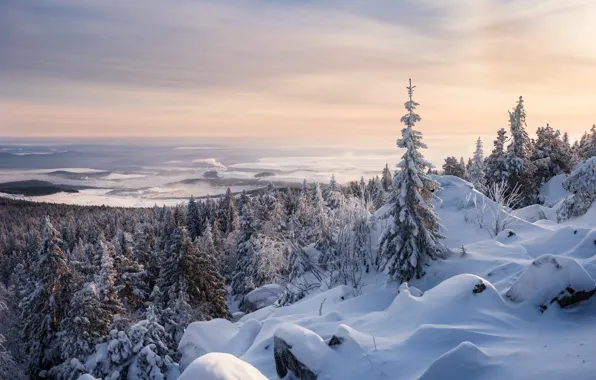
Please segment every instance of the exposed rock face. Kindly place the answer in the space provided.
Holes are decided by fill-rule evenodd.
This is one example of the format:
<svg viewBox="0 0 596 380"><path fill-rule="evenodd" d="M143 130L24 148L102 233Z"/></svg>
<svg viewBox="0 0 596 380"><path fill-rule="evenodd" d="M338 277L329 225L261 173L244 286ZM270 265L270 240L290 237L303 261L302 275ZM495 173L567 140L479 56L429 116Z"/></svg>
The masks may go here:
<svg viewBox="0 0 596 380"><path fill-rule="evenodd" d="M587 300L595 294L596 289L589 291L576 291L572 288L569 287L557 297L551 301L551 303L556 301L561 308L567 307L579 302Z"/></svg>
<svg viewBox="0 0 596 380"><path fill-rule="evenodd" d="M279 377L283 378L287 375L289 371L297 378L301 380L316 380L317 375L297 359L291 351L292 346L291 346L279 337L275 336L274 339L274 355L276 367L276 371Z"/></svg>

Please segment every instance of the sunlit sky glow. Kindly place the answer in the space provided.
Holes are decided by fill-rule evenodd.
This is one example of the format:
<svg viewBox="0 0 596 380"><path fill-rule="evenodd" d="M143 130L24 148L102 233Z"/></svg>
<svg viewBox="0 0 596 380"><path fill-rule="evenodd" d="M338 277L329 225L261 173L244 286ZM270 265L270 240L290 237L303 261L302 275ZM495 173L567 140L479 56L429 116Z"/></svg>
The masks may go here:
<svg viewBox="0 0 596 380"><path fill-rule="evenodd" d="M289 142L342 140L352 144L395 138L399 132L407 79L414 78L422 121L419 128L427 135L493 135L497 128L506 126L508 112L520 94L526 99L529 130L548 123L577 136L596 121L596 1L580 0L279 0L157 1L3 0L0 4L0 136L105 137L132 136L155 137L254 137Z"/></svg>

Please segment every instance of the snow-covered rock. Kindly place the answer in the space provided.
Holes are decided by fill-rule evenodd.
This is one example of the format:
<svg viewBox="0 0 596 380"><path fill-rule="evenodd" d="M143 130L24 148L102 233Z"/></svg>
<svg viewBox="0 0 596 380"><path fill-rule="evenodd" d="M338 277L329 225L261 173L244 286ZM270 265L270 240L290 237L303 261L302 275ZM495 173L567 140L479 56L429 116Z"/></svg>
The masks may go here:
<svg viewBox="0 0 596 380"><path fill-rule="evenodd" d="M238 356L243 355L250 347L261 330L261 323L255 320L249 320L241 324L234 324L228 320L220 319L215 319L210 321L204 321L191 323L187 328L179 344L179 350L182 355L180 362L180 367L183 371L193 360L211 352L216 352L229 353Z"/></svg>
<svg viewBox="0 0 596 380"><path fill-rule="evenodd" d="M180 376L177 380L266 380L266 377L261 374L258 370L251 365L239 359L232 355L224 353L209 353L193 361Z"/></svg>
<svg viewBox="0 0 596 380"><path fill-rule="evenodd" d="M280 378L285 377L290 370L299 380L315 380L330 350L321 337L315 333L298 325L290 324L284 324L276 329L274 340L274 350L276 370Z"/></svg>
<svg viewBox="0 0 596 380"><path fill-rule="evenodd" d="M277 284L269 284L255 289L243 297L242 301L240 305L240 309L248 313L252 312L257 310L271 305L275 303L279 298L283 292L283 290L281 286Z"/></svg>
<svg viewBox="0 0 596 380"><path fill-rule="evenodd" d="M83 374L76 379L79 380L99 380L89 374Z"/></svg>
<svg viewBox="0 0 596 380"><path fill-rule="evenodd" d="M556 301L563 307L588 298L596 291L596 282L575 259L548 254L539 257L532 262L507 292L505 296L515 303L532 305L544 309Z"/></svg>

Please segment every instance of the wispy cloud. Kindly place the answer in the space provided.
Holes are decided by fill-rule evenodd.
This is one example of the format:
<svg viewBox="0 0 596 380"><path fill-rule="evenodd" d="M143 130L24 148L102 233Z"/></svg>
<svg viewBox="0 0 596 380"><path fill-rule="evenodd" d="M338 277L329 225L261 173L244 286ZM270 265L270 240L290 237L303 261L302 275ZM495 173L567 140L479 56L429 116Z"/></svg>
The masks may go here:
<svg viewBox="0 0 596 380"><path fill-rule="evenodd" d="M341 138L383 138L394 135L403 97L402 90L407 77L413 77L419 85L418 95L427 133L485 133L505 124L507 111L520 93L527 96L530 120L536 125L548 122L572 131L586 129L596 117L596 77L592 71L596 63L595 30L596 4L592 1L568 0L451 0L373 0L275 1L271 0L175 1L148 0L141 3L116 1L84 2L73 0L6 0L0 3L0 116L0 134L7 135L98 135L251 135L281 138L305 138L314 133L328 140L341 133Z"/></svg>

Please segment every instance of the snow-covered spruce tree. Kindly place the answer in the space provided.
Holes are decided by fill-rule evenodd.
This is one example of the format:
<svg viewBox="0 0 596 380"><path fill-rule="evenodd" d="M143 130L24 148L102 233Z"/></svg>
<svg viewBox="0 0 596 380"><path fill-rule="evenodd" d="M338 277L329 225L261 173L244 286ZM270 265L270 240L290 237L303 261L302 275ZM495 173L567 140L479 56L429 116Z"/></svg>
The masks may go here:
<svg viewBox="0 0 596 380"><path fill-rule="evenodd" d="M576 167L563 183L563 187L571 194L563 203L557 211L557 217L559 221L563 221L567 219L585 214L596 199L596 156L587 160Z"/></svg>
<svg viewBox="0 0 596 380"><path fill-rule="evenodd" d="M508 168L507 157L505 150L505 144L507 140L506 131L502 128L497 133L497 137L494 141L494 147L491 154L487 158L485 161L486 167L486 183L488 189L492 188L496 185L499 185L503 183L509 183L510 172Z"/></svg>
<svg viewBox="0 0 596 380"><path fill-rule="evenodd" d="M147 379L156 380L161 380L165 379L169 368L173 363L171 356L173 352L174 343L171 336L168 335L164 327L160 324L153 305L149 305L144 319L131 326L130 330L128 334L132 347L133 356L127 372L129 380L143 380Z"/></svg>
<svg viewBox="0 0 596 380"><path fill-rule="evenodd" d="M446 158L443 167L444 175L450 175L455 176L460 178L464 178L465 174L465 164L463 167L461 163L456 157L452 156Z"/></svg>
<svg viewBox="0 0 596 380"><path fill-rule="evenodd" d="M2 333L7 330L13 334L12 326L15 322L16 316L12 312L8 305L9 301L8 298L13 298L9 291L1 281L0 284L0 365L0 379L9 379L20 380L25 378L24 373L22 368L5 345L8 338ZM12 342L13 346L17 344L17 342Z"/></svg>
<svg viewBox="0 0 596 380"><path fill-rule="evenodd" d="M227 234L237 230L239 226L238 224L239 218L237 209L236 200L230 188L228 188L225 195L219 204L218 215L218 219L220 223L220 227L221 231Z"/></svg>
<svg viewBox="0 0 596 380"><path fill-rule="evenodd" d="M388 166L388 164L387 163L384 169L383 168L381 183L382 181L383 190L388 193L390 189L392 184L393 179L393 175L390 170Z"/></svg>
<svg viewBox="0 0 596 380"><path fill-rule="evenodd" d="M213 318L226 318L228 314L227 307L225 303L225 289L222 278L218 274L214 259L203 255L189 237L186 228L178 227L174 232L170 243L165 253L158 282L160 289L163 293L163 301L169 310L173 319L178 318L175 328L176 340L180 339L181 334L186 327L185 323L198 319L205 320Z"/></svg>
<svg viewBox="0 0 596 380"><path fill-rule="evenodd" d="M578 145L577 149L577 153L580 160L584 161L592 157L596 156L596 125L593 125L589 133L584 133Z"/></svg>
<svg viewBox="0 0 596 380"><path fill-rule="evenodd" d="M315 248L320 251L320 255L318 259L318 263L324 271L325 270L329 261L333 260L335 256L335 243L333 239L333 230L332 221L330 217L330 211L323 198L320 187L316 182L313 187L312 204L312 216L310 228L310 236L312 236L312 240L315 244Z"/></svg>
<svg viewBox="0 0 596 380"><path fill-rule="evenodd" d="M109 335L109 327L113 318L112 311L101 302L94 282L84 284L82 289L74 293L66 317L61 324L61 330L58 335L61 355L63 363L51 369L51 375L58 379L67 379L76 378L84 372L82 365L95 350L96 345L105 341Z"/></svg>
<svg viewBox="0 0 596 380"><path fill-rule="evenodd" d="M508 146L506 160L509 173L509 189L519 188L523 199L520 208L535 202L537 193L537 187L534 178L536 169L531 159L533 152L533 145L525 129L526 123L526 113L523 104L523 99L521 95L513 111L509 111L509 123L511 134L511 142Z"/></svg>
<svg viewBox="0 0 596 380"><path fill-rule="evenodd" d="M483 154L483 146L481 140L479 136L476 143L476 148L470 165L468 173L470 181L473 185L475 189L482 193L486 193L487 190L486 183L485 173L486 171Z"/></svg>
<svg viewBox="0 0 596 380"><path fill-rule="evenodd" d="M200 236L202 232L201 230L202 224L201 219L199 213L199 209L195 200L192 195L187 205L186 220L186 225L188 229L191 239L195 239L196 237Z"/></svg>
<svg viewBox="0 0 596 380"><path fill-rule="evenodd" d="M536 132L537 138L534 145L535 148L533 153L532 160L536 168L535 179L538 187L556 175L570 172L572 168L574 160L569 146L561 139L560 133L557 129L556 131L548 125L545 127L539 127Z"/></svg>
<svg viewBox="0 0 596 380"><path fill-rule="evenodd" d="M47 217L44 224L44 239L36 269L37 279L33 291L23 299L21 308L22 312L21 318L24 324L22 331L22 339L25 343L25 352L27 363L27 371L29 376L34 379L44 376L47 371L60 362L60 357L56 342L56 337L65 314L69 299L68 288L70 276L70 271L66 261L66 257L60 246L61 242L56 231Z"/></svg>
<svg viewBox="0 0 596 380"><path fill-rule="evenodd" d="M138 227L133 236L133 240L134 244L133 249L133 257L136 262L142 264L147 273L147 288L152 290L159 273L159 266L158 245L155 231L151 225L144 223Z"/></svg>
<svg viewBox="0 0 596 380"><path fill-rule="evenodd" d="M379 178L375 177L369 181L368 187L369 189L368 191L370 195L372 204L374 210L377 210L385 204L386 198L386 193Z"/></svg>
<svg viewBox="0 0 596 380"><path fill-rule="evenodd" d="M95 286L100 301L105 308L110 311L112 316L117 315L122 317L126 316L126 312L118 295L118 290L116 283L117 273L114 266L115 249L111 243L106 243L100 240L96 248L95 259L99 266L97 274L95 276Z"/></svg>
<svg viewBox="0 0 596 380"><path fill-rule="evenodd" d="M332 175L329 184L324 192L324 198L327 203L328 207L332 210L338 209L345 200L345 197L342 192L340 187L336 180L334 175Z"/></svg>
<svg viewBox="0 0 596 380"><path fill-rule="evenodd" d="M253 264L257 249L257 227L252 208L250 202L244 202L242 206L242 210L239 223L239 234L237 244L237 249L236 253L237 259L236 268L232 280L232 293L237 297L241 297L253 290L255 287L252 281L254 270Z"/></svg>
<svg viewBox="0 0 596 380"><path fill-rule="evenodd" d="M463 174L461 178L466 180L469 181L469 178L465 161L464 160L463 156L461 157L460 158L459 165Z"/></svg>
<svg viewBox="0 0 596 380"><path fill-rule="evenodd" d="M445 251L445 247L438 241L444 237L440 233L441 226L439 219L432 206L431 201L438 199L434 193L440 185L426 174L426 168L433 167L431 163L425 160L419 149L425 149L426 145L422 141L422 133L414 129L415 124L422 119L415 111L418 104L412 99L414 88L411 84L407 87L409 99L405 104L407 112L400 120L406 126L402 130L402 138L397 140L397 147L406 149L401 162L397 165L399 169L394 178L389 201L392 207L391 214L394 220L387 225L380 238L378 252L378 265L381 270L387 269L390 275L400 281L408 281L413 278L420 278L424 273L424 265L430 261L436 259Z"/></svg>

